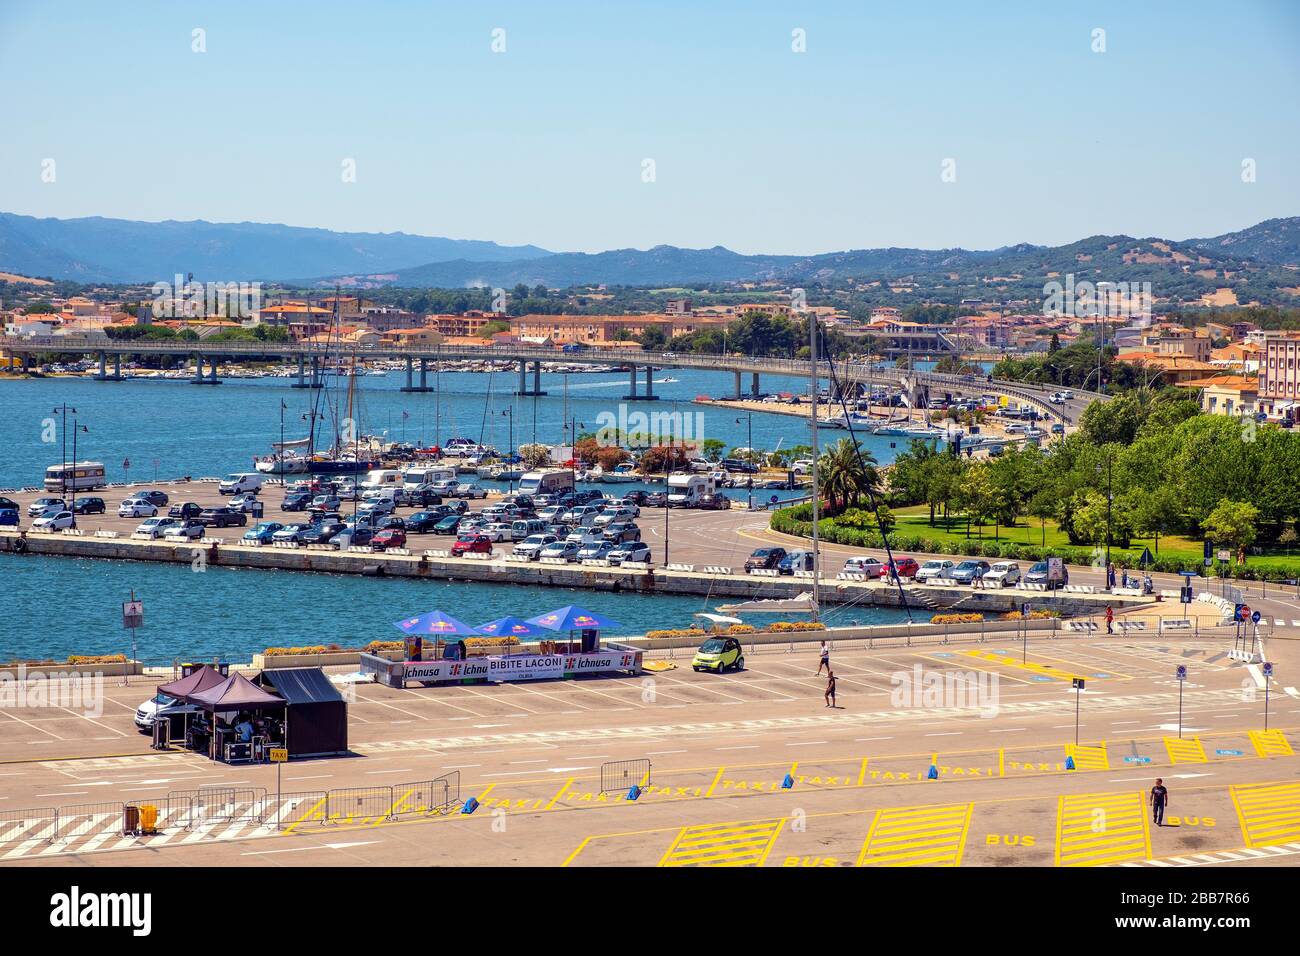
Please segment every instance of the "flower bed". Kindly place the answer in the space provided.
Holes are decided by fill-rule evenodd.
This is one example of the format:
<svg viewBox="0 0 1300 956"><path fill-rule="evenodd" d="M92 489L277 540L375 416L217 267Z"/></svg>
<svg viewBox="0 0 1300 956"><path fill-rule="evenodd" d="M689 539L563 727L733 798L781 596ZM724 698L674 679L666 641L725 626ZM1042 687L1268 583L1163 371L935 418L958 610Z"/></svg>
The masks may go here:
<svg viewBox="0 0 1300 956"><path fill-rule="evenodd" d="M984 615L980 613L944 613L933 615L930 621L931 624L946 624L969 623L976 623L984 621Z"/></svg>

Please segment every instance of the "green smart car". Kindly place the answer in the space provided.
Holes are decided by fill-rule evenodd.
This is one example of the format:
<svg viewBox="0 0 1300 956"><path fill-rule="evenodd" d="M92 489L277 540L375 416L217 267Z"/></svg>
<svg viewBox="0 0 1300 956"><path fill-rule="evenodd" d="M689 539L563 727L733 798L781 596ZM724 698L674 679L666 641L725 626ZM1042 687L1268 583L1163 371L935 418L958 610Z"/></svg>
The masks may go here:
<svg viewBox="0 0 1300 956"><path fill-rule="evenodd" d="M692 662L693 671L711 670L719 674L728 669L743 670L744 664L743 652L739 641L734 638L724 638L714 637L705 641L697 651Z"/></svg>

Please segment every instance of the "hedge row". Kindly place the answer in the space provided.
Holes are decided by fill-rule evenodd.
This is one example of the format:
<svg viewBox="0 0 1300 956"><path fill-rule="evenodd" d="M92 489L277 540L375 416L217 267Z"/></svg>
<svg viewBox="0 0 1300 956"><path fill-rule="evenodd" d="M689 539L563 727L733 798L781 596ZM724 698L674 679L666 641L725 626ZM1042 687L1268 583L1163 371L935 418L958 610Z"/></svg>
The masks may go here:
<svg viewBox="0 0 1300 956"><path fill-rule="evenodd" d="M1057 556L1072 565L1090 565L1095 559L1095 549L1080 547L1045 547L1006 542L973 539L931 538L919 535L890 534L889 545L896 552L914 552L924 554L956 554L965 556L1034 562ZM1228 576L1242 580L1295 581L1300 574L1300 559L1251 558L1245 565L1228 564ZM880 533L838 526L832 517L819 520L819 536L822 541L854 547L879 550L885 547ZM773 512L770 525L774 531L801 537L811 537L811 505L803 504ZM1148 567L1151 571L1169 573L1203 570L1201 562L1193 559L1173 558L1158 558Z"/></svg>

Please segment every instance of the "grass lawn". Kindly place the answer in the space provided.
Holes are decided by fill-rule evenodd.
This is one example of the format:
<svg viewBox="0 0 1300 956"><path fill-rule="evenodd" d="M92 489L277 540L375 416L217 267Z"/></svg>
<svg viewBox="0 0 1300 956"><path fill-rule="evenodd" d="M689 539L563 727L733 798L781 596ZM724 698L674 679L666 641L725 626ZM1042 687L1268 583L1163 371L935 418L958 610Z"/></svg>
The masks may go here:
<svg viewBox="0 0 1300 956"><path fill-rule="evenodd" d="M1045 528L1041 528L1037 519L1024 519L1013 527L1002 526L996 529L990 524L981 529L973 525L967 538L965 516L951 515L945 523L941 513L937 514L933 527L929 523L929 506L914 506L893 510L897 523L894 533L922 536L940 540L951 540L955 543L969 540L1010 542L1017 544L1066 548L1087 546L1072 545L1053 520L1046 520ZM1144 548L1149 547L1154 557L1198 561L1203 557L1202 543L1178 536L1161 535L1158 542L1153 538L1132 538L1128 549L1111 548L1112 560L1136 564Z"/></svg>

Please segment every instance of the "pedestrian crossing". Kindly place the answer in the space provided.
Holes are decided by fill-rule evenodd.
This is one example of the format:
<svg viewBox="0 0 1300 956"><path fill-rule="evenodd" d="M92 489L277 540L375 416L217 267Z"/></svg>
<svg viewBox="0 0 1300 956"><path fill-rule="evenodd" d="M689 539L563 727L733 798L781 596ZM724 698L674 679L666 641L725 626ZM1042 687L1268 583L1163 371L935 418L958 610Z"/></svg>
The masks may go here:
<svg viewBox="0 0 1300 956"><path fill-rule="evenodd" d="M1187 738L1164 737L1164 743L1172 765L1183 763L1205 763L1209 761L1199 737Z"/></svg>
<svg viewBox="0 0 1300 956"><path fill-rule="evenodd" d="M1099 746L1067 744L1065 748L1066 758L1073 758L1075 770L1106 770L1110 769L1108 754L1104 740Z"/></svg>
<svg viewBox="0 0 1300 956"><path fill-rule="evenodd" d="M664 867L709 866L761 866L786 821L779 819L685 827L680 830L659 864Z"/></svg>
<svg viewBox="0 0 1300 956"><path fill-rule="evenodd" d="M959 866L965 846L973 807L972 802L942 806L929 806L883 809L877 811L857 861L857 866Z"/></svg>
<svg viewBox="0 0 1300 956"><path fill-rule="evenodd" d="M1137 792L1065 796L1059 797L1055 855L1055 865L1066 867L1097 866L1150 858L1150 839L1143 795Z"/></svg>
<svg viewBox="0 0 1300 956"><path fill-rule="evenodd" d="M1300 854L1300 842L1254 848L1240 848L1232 850L1216 851L1156 859L1126 862L1118 865L1124 867L1139 867L1143 866L1160 868L1217 865L1234 862L1251 862L1278 856L1290 856Z"/></svg>
<svg viewBox="0 0 1300 956"><path fill-rule="evenodd" d="M1248 735L1259 756L1263 757L1282 756L1289 756L1294 754L1294 750L1284 734L1278 730L1251 730Z"/></svg>
<svg viewBox="0 0 1300 956"><path fill-rule="evenodd" d="M1268 846L1289 843L1300 839L1300 782L1294 783L1234 785L1230 791L1248 847Z"/></svg>

